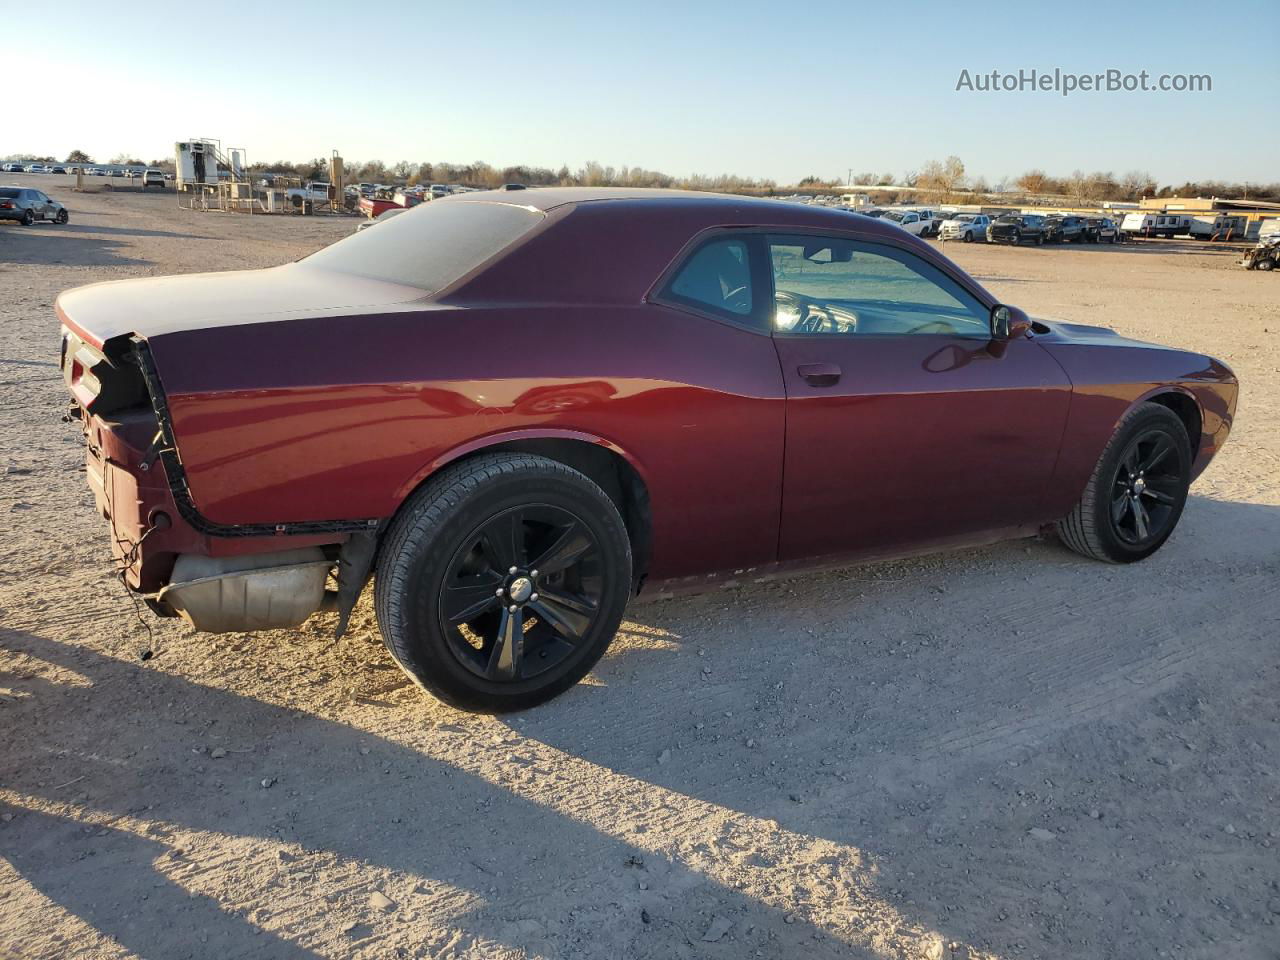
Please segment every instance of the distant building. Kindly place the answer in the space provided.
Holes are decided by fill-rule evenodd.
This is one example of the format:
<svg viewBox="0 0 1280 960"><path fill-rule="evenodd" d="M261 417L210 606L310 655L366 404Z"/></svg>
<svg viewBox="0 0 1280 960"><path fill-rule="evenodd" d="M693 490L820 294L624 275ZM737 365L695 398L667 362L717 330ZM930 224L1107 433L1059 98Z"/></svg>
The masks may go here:
<svg viewBox="0 0 1280 960"><path fill-rule="evenodd" d="M1218 212L1248 214L1257 214L1261 216L1280 216L1280 203L1259 200L1212 198L1149 197L1141 199L1141 208L1149 210L1178 211L1201 213Z"/></svg>

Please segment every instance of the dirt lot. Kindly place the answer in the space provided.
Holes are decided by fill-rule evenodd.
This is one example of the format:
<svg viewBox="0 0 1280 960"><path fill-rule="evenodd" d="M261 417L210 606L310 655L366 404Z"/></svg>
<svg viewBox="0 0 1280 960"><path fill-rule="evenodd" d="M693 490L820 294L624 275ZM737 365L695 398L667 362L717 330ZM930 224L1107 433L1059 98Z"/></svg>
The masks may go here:
<svg viewBox="0 0 1280 960"><path fill-rule="evenodd" d="M30 176L71 206L71 225L0 226L0 517L0 954L24 958L747 957L1280 958L1280 593L1280 278L1237 269L1230 252L1163 242L1120 248L997 248L958 244L948 252L999 295L1040 315L1113 325L1122 333L1210 352L1234 366L1244 388L1230 444L1196 486L1178 533L1151 561L1125 569L1086 562L1051 542L1032 541L634 606L618 641L587 682L548 706L503 720L455 713L407 686L381 647L367 602L338 643L325 616L296 632L208 638L148 617L153 641L111 573L104 525L94 514L56 365L55 294L87 281L283 263L351 230L351 220L245 217L178 211L172 194L76 194Z"/></svg>

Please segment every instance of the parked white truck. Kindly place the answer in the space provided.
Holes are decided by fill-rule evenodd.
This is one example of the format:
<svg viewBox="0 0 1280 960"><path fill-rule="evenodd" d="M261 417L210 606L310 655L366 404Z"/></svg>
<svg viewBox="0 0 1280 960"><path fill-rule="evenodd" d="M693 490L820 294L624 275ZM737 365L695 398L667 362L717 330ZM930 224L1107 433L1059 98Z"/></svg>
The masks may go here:
<svg viewBox="0 0 1280 960"><path fill-rule="evenodd" d="M932 213L923 218L919 212L912 210L890 210L885 212L881 218L910 233L917 236L927 236L926 231L932 228Z"/></svg>
<svg viewBox="0 0 1280 960"><path fill-rule="evenodd" d="M986 231L992 219L986 214L958 213L943 221L939 230L939 241L959 240L963 242L986 241Z"/></svg>

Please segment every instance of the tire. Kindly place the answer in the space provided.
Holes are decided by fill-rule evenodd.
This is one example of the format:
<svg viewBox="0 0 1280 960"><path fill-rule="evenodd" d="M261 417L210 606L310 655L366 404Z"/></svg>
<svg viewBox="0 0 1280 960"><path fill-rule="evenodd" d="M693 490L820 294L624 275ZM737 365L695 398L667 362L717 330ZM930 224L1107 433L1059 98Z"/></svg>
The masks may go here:
<svg viewBox="0 0 1280 960"><path fill-rule="evenodd" d="M1255 269L1262 271L1272 271L1275 267L1275 260L1264 258L1256 262Z"/></svg>
<svg viewBox="0 0 1280 960"><path fill-rule="evenodd" d="M1098 461L1081 498L1072 511L1055 526L1064 545L1085 557L1111 563L1132 563L1146 558L1159 549L1173 532L1183 511L1190 482L1192 452L1185 428L1178 416L1166 407L1148 402L1135 407L1120 422ZM1141 471L1142 487L1135 487L1127 481L1133 469L1154 458L1155 462ZM1138 524L1133 502L1141 503L1147 526L1146 536ZM1164 451L1157 459L1155 451Z"/></svg>
<svg viewBox="0 0 1280 960"><path fill-rule="evenodd" d="M34 222L34 215L30 209L26 209L23 214L20 221L23 226L31 226Z"/></svg>
<svg viewBox="0 0 1280 960"><path fill-rule="evenodd" d="M55 224L67 224L69 221L69 215L65 208L58 212L54 219Z"/></svg>
<svg viewBox="0 0 1280 960"><path fill-rule="evenodd" d="M615 504L591 479L562 463L527 453L484 454L445 469L408 498L385 536L377 564L374 605L382 637L395 662L423 689L456 708L489 713L523 709L545 702L577 683L601 657L617 631L632 587L632 556L626 528ZM533 570L541 552L544 561L570 538L577 538L546 566L550 567L583 538L591 543L570 562L576 566L557 566L554 572ZM515 542L528 544L524 534L534 530L535 547L514 549L515 566L506 569L513 537L500 533L507 530L521 531ZM579 625L578 637L570 641L556 624L562 613ZM451 591L455 613L470 611L465 620L447 614ZM565 527L524 518L564 518ZM490 597L490 587L496 583L507 593ZM519 636L514 646L503 637Z"/></svg>
<svg viewBox="0 0 1280 960"><path fill-rule="evenodd" d="M962 239L964 243L971 243L975 240L971 231L967 231L962 235Z"/></svg>
<svg viewBox="0 0 1280 960"><path fill-rule="evenodd" d="M1036 245L1041 246L1045 243L1045 239L1042 233L1036 237Z"/></svg>

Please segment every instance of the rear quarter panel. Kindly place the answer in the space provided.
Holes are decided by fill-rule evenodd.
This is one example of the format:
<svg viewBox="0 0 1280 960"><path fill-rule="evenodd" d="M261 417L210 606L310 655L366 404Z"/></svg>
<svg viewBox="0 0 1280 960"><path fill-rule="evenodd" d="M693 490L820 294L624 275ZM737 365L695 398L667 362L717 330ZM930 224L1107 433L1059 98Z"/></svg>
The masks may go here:
<svg viewBox="0 0 1280 960"><path fill-rule="evenodd" d="M511 437L582 435L606 443L627 457L647 484L654 519L651 576L674 577L772 561L776 552L785 404L780 371L770 338L659 306L642 304L548 307L430 308L409 313L320 318L173 333L150 340L194 502L206 518L222 523L271 523L388 517L431 469L457 454Z"/></svg>

